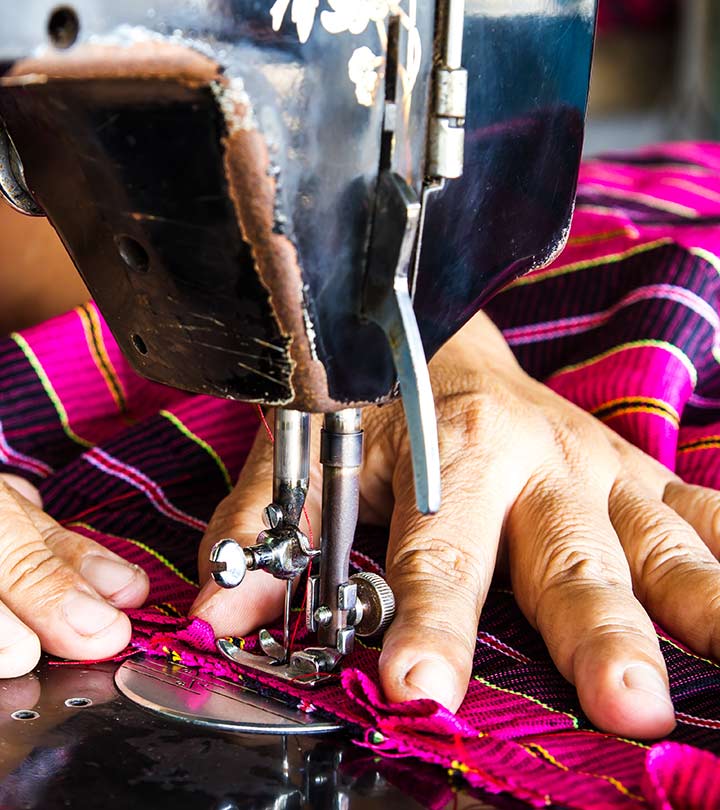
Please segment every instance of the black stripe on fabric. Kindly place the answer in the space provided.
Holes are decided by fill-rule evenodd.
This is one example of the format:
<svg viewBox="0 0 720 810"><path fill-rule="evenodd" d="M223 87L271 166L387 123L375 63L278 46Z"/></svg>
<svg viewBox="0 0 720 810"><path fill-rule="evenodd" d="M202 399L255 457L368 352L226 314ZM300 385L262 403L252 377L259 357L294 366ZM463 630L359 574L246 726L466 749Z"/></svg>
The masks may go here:
<svg viewBox="0 0 720 810"><path fill-rule="evenodd" d="M655 168L679 166L702 169L710 173L710 169L705 165L686 159L660 152L655 152L640 154L615 152L608 154L602 154L594 158L592 162L601 162L616 165L625 164L631 166Z"/></svg>
<svg viewBox="0 0 720 810"><path fill-rule="evenodd" d="M185 436L168 420L160 416L154 416L116 436L103 445L101 449L114 459L133 468L162 488L165 495L172 505L195 518L205 521L209 520L216 505L227 492L226 481L215 460L200 446ZM54 482L44 492L55 516L64 520L95 505L99 501L137 492L139 502L147 503L146 496L121 478L98 469L89 458L79 464L64 470L62 483ZM99 464L113 466L100 458Z"/></svg>
<svg viewBox="0 0 720 810"><path fill-rule="evenodd" d="M681 451L686 451L711 448L718 446L718 440L709 439L705 438L697 441L680 445L678 449Z"/></svg>
<svg viewBox="0 0 720 810"><path fill-rule="evenodd" d="M43 462L53 468L58 468L63 466L81 453L83 448L70 438L65 432L56 409L46 392L40 380L21 349L13 339L0 340L0 419L6 439L13 450ZM40 482L37 476L32 476L34 483Z"/></svg>
<svg viewBox="0 0 720 810"><path fill-rule="evenodd" d="M108 361L101 334L99 334L97 320L93 316L89 305L85 305L81 308L85 316L95 356L102 367L105 378L112 389L119 406L120 413L124 415L127 414L127 404L122 390L117 379L116 373Z"/></svg>
<svg viewBox="0 0 720 810"><path fill-rule="evenodd" d="M673 421L677 421L677 416L671 408L662 406L664 405L656 401L642 400L633 398L631 401L624 401L615 403L598 408L592 411L592 414L599 419L604 421L612 418L619 413L634 408L640 408L647 412L652 412L658 415L669 418Z"/></svg>
<svg viewBox="0 0 720 810"><path fill-rule="evenodd" d="M712 307L716 312L720 311L720 276L709 262L675 245L665 245L618 261L601 264L539 282L510 289L499 295L486 307L487 313L501 329L511 329L563 318L580 317L608 310L641 287L662 284L670 284L693 293ZM687 305L663 298L637 301L621 309L606 323L580 333L511 347L522 366L535 378L544 379L560 367L581 362L622 344L643 340L658 340L674 344L687 355L704 378L719 367L712 352L715 335L712 325Z"/></svg>

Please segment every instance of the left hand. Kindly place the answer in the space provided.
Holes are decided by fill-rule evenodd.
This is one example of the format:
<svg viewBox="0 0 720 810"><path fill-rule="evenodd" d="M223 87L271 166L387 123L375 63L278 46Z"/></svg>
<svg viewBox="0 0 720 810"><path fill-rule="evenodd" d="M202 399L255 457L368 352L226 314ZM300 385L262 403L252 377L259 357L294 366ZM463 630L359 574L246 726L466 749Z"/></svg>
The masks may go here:
<svg viewBox="0 0 720 810"><path fill-rule="evenodd" d="M430 696L454 711L460 706L470 677L479 616L497 565L510 574L516 599L525 616L541 633L560 672L576 685L582 708L596 726L623 736L654 737L669 733L675 724L666 669L651 618L702 655L720 655L720 541L720 493L683 484L675 475L584 412L522 372L497 329L481 314L452 339L430 363L437 410L442 464L443 506L436 516L422 516L416 511L409 448L401 404L367 409L365 416L365 460L361 481L361 521L389 525L387 576L397 598L397 616L386 634L379 663L382 687L391 702ZM230 536L245 546L255 543L261 511L271 500L272 453L269 441L261 431L233 493L218 506L198 554L202 580L208 580L208 554L215 541ZM281 613L284 584L265 573L252 573L235 591L223 591L209 580L190 612L211 622L218 635L245 634ZM307 505L316 534L320 525L320 469L316 464Z"/></svg>

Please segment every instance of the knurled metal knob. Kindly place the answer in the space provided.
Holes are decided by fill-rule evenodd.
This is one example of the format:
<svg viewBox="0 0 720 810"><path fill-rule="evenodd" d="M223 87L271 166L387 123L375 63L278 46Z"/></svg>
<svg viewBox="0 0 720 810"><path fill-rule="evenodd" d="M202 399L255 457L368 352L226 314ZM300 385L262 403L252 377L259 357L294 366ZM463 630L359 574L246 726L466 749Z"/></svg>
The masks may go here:
<svg viewBox="0 0 720 810"><path fill-rule="evenodd" d="M350 582L357 586L357 600L362 609L358 612L362 614L355 628L356 634L361 637L370 637L384 632L392 621L395 615L395 597L390 587L382 577L370 572L361 572L350 577Z"/></svg>
<svg viewBox="0 0 720 810"><path fill-rule="evenodd" d="M247 560L245 551L234 539L222 539L212 547L209 558L211 575L216 583L220 586L227 589L237 587L244 579L247 569Z"/></svg>

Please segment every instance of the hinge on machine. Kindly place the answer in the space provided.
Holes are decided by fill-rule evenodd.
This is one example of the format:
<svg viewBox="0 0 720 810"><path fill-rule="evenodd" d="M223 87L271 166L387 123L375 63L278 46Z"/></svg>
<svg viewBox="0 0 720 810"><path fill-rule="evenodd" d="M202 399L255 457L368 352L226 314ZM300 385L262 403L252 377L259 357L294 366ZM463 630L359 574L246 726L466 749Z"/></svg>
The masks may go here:
<svg viewBox="0 0 720 810"><path fill-rule="evenodd" d="M463 174L465 123L467 100L467 71L461 67L465 8L465 0L447 0L439 8L438 17L439 35L435 40L439 44L434 73L433 106L429 122L427 177L435 179L455 179Z"/></svg>

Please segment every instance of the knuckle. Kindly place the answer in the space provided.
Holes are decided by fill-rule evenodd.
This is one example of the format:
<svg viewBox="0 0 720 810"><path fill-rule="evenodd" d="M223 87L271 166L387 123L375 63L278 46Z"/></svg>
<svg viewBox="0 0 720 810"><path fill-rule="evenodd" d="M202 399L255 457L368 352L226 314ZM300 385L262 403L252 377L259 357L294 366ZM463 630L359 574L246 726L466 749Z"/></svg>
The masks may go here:
<svg viewBox="0 0 720 810"><path fill-rule="evenodd" d="M600 550L591 550L578 544L577 539L567 539L550 544L546 552L538 585L540 593L539 599L546 599L555 595L559 589L565 590L572 589L615 587L630 587L631 581L629 572L623 569L611 558Z"/></svg>
<svg viewBox="0 0 720 810"><path fill-rule="evenodd" d="M656 638L649 620L646 626L643 622L637 623L621 617L607 619L589 627L583 639L578 643L578 651L585 645L592 644L596 649L598 645L605 643L612 645L617 643L625 646L629 645L654 657L659 657Z"/></svg>
<svg viewBox="0 0 720 810"><path fill-rule="evenodd" d="M54 556L49 550L37 549L11 560L4 574L4 592L15 602L20 599L33 599L34 603L51 601L62 592L73 585L69 572L62 560Z"/></svg>
<svg viewBox="0 0 720 810"><path fill-rule="evenodd" d="M466 657L472 658L475 649L476 633L463 632L464 623L458 622L455 617L451 615L446 611L429 614L427 610L418 609L406 613L405 618L408 624L421 629L421 634L430 639L442 639L444 652L451 649L462 650Z"/></svg>
<svg viewBox="0 0 720 810"><path fill-rule="evenodd" d="M617 458L617 452L608 442L604 441L604 437L592 418L586 415L579 416L573 413L560 420L553 420L552 425L552 437L553 443L564 459L575 467L586 468L590 460L588 456L588 451L591 447L593 451L593 464L595 468L600 464L597 455L603 448ZM616 466L619 467L619 459L616 458Z"/></svg>
<svg viewBox="0 0 720 810"><path fill-rule="evenodd" d="M709 596L707 604L707 610L708 616L715 620L709 623L712 624L716 624L718 619L720 616L720 590L716 590Z"/></svg>
<svg viewBox="0 0 720 810"><path fill-rule="evenodd" d="M645 527L644 532L645 539L642 556L637 563L638 573L636 586L642 595L652 590L662 589L666 582L680 580L686 574L704 567L711 562L709 555L707 559L700 548L693 542L689 531L678 525L672 525L658 520Z"/></svg>
<svg viewBox="0 0 720 810"><path fill-rule="evenodd" d="M645 528L645 553L640 562L639 579L648 587L659 584L671 571L677 571L677 564L687 556L687 547L677 535L668 532L661 526L656 523L653 525Z"/></svg>
<svg viewBox="0 0 720 810"><path fill-rule="evenodd" d="M557 585L564 585L570 583L577 583L594 582L605 578L605 569L598 556L580 548L574 542L559 542L553 544L547 553L545 564L545 572L542 584L546 590Z"/></svg>
<svg viewBox="0 0 720 810"><path fill-rule="evenodd" d="M425 584L436 587L441 582L444 588L450 589L462 598L471 599L473 604L477 602L482 589L482 584L487 574L480 560L460 547L457 543L449 539L439 538L429 538L420 545L415 540L397 550L393 558L392 566L393 580L398 581L406 580L410 585Z"/></svg>
<svg viewBox="0 0 720 810"><path fill-rule="evenodd" d="M446 465L453 464L458 458L466 456L476 448L483 448L492 443L493 437L512 435L509 431L512 408L507 392L496 390L497 384L486 382L482 388L477 390L455 392L442 398L438 404L439 434L441 457ZM519 431L516 424L513 433Z"/></svg>

